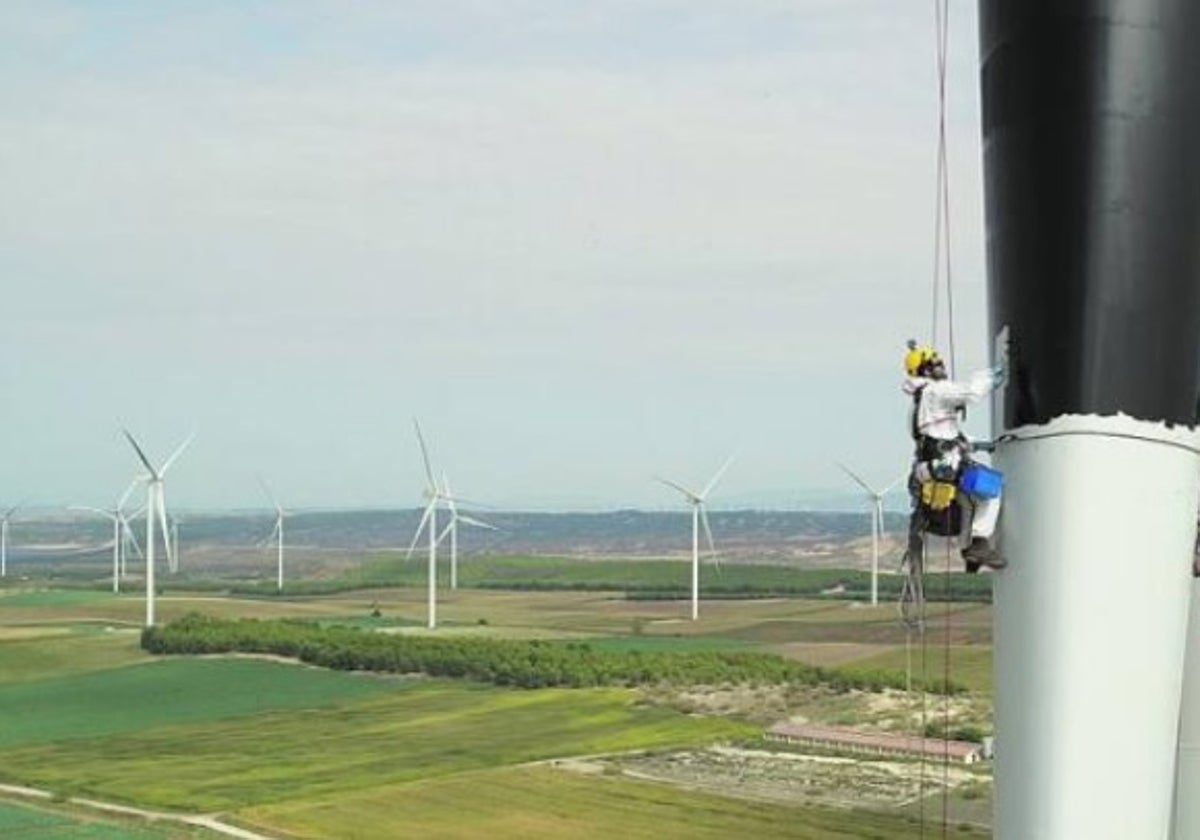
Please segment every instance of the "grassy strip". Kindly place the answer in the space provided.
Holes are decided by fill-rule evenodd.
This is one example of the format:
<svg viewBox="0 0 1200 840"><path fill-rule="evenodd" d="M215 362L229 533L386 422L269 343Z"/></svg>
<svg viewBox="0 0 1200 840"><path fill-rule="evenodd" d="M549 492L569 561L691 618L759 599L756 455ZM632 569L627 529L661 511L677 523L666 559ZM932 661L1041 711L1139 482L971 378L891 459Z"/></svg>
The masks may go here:
<svg viewBox="0 0 1200 840"><path fill-rule="evenodd" d="M660 840L667 837L712 840L734 837L790 838L794 840L846 840L850 838L882 838L910 840L942 833L922 830L914 819L901 816L743 800L620 777L583 774L546 767L516 767L371 788L326 799L299 801L247 811L244 815L254 826L309 837L347 836L367 840L386 840L402 833L415 837L553 840L560 838L622 838L626 840ZM983 838L986 832L951 830L954 838Z"/></svg>
<svg viewBox="0 0 1200 840"><path fill-rule="evenodd" d="M248 660L161 660L115 669L0 685L0 747L137 732L149 727L174 725L259 714L270 710L309 709L396 690L409 682L395 679L356 679L350 675L305 668L291 664Z"/></svg>
<svg viewBox="0 0 1200 840"><path fill-rule="evenodd" d="M186 838L212 838L215 834L204 829L182 825L152 824L148 821L97 816L93 813L61 806L50 806L42 801L35 805L13 803L0 801L0 837L28 840L128 840L182 840Z"/></svg>
<svg viewBox="0 0 1200 840"><path fill-rule="evenodd" d="M620 686L668 683L679 685L706 685L746 683L824 685L840 690L878 691L887 688L905 688L905 675L889 671L842 671L805 664L767 653L708 650L687 651L596 648L587 643L466 637L440 638L429 636L381 634L343 626L322 626L293 621L223 620L193 613L164 626L145 629L142 636L143 648L155 654L264 653L290 657L331 669L399 673L416 673L468 679L522 688ZM963 687L934 678L927 681L926 690L938 693L960 693Z"/></svg>
<svg viewBox="0 0 1200 840"><path fill-rule="evenodd" d="M111 632L99 632L85 628L44 628L41 635L35 635L36 628L30 628L30 637L8 639L0 635L0 686L12 683L78 674L87 671L103 670L147 660L147 655L138 648L138 636L134 631Z"/></svg>
<svg viewBox="0 0 1200 840"><path fill-rule="evenodd" d="M644 705L629 689L608 689L520 691L458 681L423 680L402 690L385 691L368 698L318 708L292 709L184 725L147 727L106 737L33 744L0 750L0 778L62 792L156 807L212 812L275 802L306 802L352 794L381 786L564 756L695 745L753 737L760 727L739 721L686 715L668 708ZM129 714L163 703L155 693L146 693ZM354 837L350 831L334 830L317 836ZM400 820L389 837L409 836ZM222 684L222 691L240 692L236 685Z"/></svg>

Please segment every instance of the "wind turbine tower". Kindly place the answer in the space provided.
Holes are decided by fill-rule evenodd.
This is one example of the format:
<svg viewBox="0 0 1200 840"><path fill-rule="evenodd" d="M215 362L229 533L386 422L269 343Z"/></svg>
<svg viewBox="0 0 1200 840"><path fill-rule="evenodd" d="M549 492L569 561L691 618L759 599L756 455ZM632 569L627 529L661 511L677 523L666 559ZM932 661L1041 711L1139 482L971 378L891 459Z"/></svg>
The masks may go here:
<svg viewBox="0 0 1200 840"><path fill-rule="evenodd" d="M0 517L0 577L7 577L7 556L9 524L12 516L19 509L20 505L14 505L5 511L2 517Z"/></svg>
<svg viewBox="0 0 1200 840"><path fill-rule="evenodd" d="M271 492L265 480L260 477L259 482L261 487L275 509L277 515L273 531L269 539L277 538L277 591L282 591L284 584L284 522L285 512Z"/></svg>
<svg viewBox="0 0 1200 840"><path fill-rule="evenodd" d="M691 620L698 621L699 590L699 529L703 527L711 555L715 556L715 548L706 510L706 500L734 459L731 455L700 492L689 489L681 484L661 477L655 477L657 481L682 493L692 508L692 567L691 590Z"/></svg>
<svg viewBox="0 0 1200 840"><path fill-rule="evenodd" d="M882 490L877 490L870 486L858 475L843 464L839 463L838 467L863 489L871 503L871 519L872 557L870 602L872 606L878 606L879 552L884 525L883 506L883 499L903 478L903 476Z"/></svg>
<svg viewBox="0 0 1200 840"><path fill-rule="evenodd" d="M91 512L105 517L111 520L113 524L113 567L112 590L114 594L118 594L121 569L122 551L126 538L125 530L127 525L122 514L122 507L137 484L136 478L128 487L118 501L114 509L110 510L86 506L72 506L72 510Z"/></svg>
<svg viewBox="0 0 1200 840"><path fill-rule="evenodd" d="M978 7L989 314L993 362L1007 364L1009 381L993 395L994 460L1007 482L997 542L1009 565L994 575L995 833L997 840L1056 838L1200 839L1200 751L1188 739L1200 717L1200 701L1182 702L1189 670L1200 666L1200 637L1187 638L1189 615L1200 608L1193 571L1197 505L1200 500L1200 247L1200 163L1195 152L1200 130L1200 4L1190 0L981 0Z"/></svg>
<svg viewBox="0 0 1200 840"><path fill-rule="evenodd" d="M460 512L450 488L448 478L443 472L442 497L446 503L450 513L450 521L438 539L439 544L448 534L450 539L450 586L451 590L457 590L457 560L458 554L457 525L460 521L465 524L494 531L499 530L494 526Z"/></svg>
<svg viewBox="0 0 1200 840"><path fill-rule="evenodd" d="M194 435L188 437L158 469L154 467L136 440L129 431L122 429L123 432L146 470L146 474L143 478L147 486L147 496L146 513L147 520L146 543L146 627L152 627L155 622L155 525L158 518L165 548L169 559L171 554L171 544L168 537L164 487L165 474L190 443Z"/></svg>
<svg viewBox="0 0 1200 840"><path fill-rule="evenodd" d="M428 588L427 625L429 629L435 629L437 625L436 580L436 563L438 536L437 529L437 509L443 497L435 478L427 447L418 422L414 417L414 425L421 451L427 482L424 492L428 502L406 556L410 559L423 530L428 529Z"/></svg>

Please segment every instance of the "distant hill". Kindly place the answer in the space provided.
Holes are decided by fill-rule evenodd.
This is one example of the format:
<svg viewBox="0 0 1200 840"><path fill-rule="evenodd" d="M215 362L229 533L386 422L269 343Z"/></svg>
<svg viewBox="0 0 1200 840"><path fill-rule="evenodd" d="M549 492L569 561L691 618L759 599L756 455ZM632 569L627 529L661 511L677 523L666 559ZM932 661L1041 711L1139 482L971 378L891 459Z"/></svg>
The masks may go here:
<svg viewBox="0 0 1200 840"><path fill-rule="evenodd" d="M520 554L582 556L628 556L684 557L691 551L691 515L687 512L656 512L620 510L600 513L562 513L491 511L471 513L500 529L493 532L460 524L459 545L462 554ZM728 561L788 562L805 561L814 566L860 566L869 560L869 519L865 512L745 511L712 511L709 516L718 553ZM299 555L343 555L407 549L420 517L420 509L395 510L297 512L286 517L286 544ZM9 563L102 563L111 555L111 525L98 517L56 515L25 519L11 524ZM180 515L181 555L212 558L223 554L259 557L256 563L266 563L271 552L265 542L274 525L274 514L258 513L184 513ZM900 514L887 514L887 527L893 535L884 552L893 554L905 521ZM144 540L145 524L141 519L133 524L139 541ZM445 513L439 515L439 528L449 522Z"/></svg>

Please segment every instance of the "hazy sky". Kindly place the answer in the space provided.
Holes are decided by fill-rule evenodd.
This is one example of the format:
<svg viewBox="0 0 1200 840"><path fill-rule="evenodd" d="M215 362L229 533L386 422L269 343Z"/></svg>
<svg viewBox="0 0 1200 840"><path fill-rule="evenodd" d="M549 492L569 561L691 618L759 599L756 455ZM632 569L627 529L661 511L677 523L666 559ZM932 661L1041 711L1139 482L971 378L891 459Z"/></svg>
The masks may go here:
<svg viewBox="0 0 1200 840"><path fill-rule="evenodd" d="M0 301L1 502L104 504L118 496L137 465L118 429L126 424L160 460L194 428L198 436L167 479L168 498L178 507L243 507L262 503L254 474L265 474L286 506L416 506L423 480L411 418L419 416L435 458L460 494L510 508L674 507L676 500L651 474L701 486L733 449L741 454L712 500L715 507L756 503L795 506L811 493L845 485L833 462L842 458L882 484L902 471L909 448L899 378L904 339L930 333L936 107L934 4L885 0L549 0L72 2L7 0L0 14ZM959 368L985 363L984 278L975 3L951 3L950 144ZM986 432L986 411L977 410L971 426Z"/></svg>

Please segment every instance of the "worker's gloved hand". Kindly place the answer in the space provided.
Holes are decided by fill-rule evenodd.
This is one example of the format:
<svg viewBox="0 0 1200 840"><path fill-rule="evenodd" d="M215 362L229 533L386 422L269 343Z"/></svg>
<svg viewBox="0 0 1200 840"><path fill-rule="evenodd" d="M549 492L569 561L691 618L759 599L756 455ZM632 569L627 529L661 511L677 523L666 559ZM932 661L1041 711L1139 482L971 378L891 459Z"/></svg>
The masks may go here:
<svg viewBox="0 0 1200 840"><path fill-rule="evenodd" d="M999 388L1004 387L1008 380L1008 372L1006 366L1002 364L996 366L991 369L994 388Z"/></svg>

